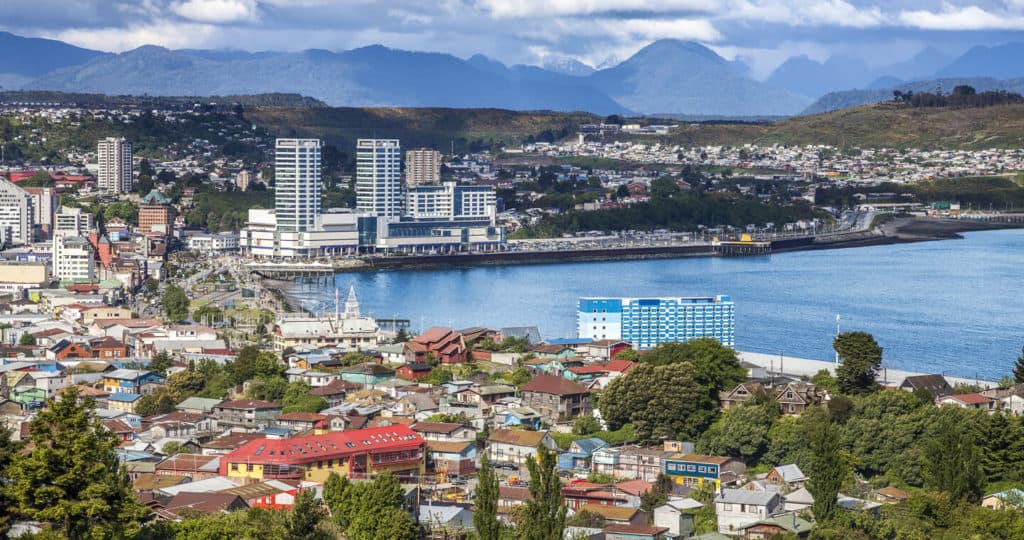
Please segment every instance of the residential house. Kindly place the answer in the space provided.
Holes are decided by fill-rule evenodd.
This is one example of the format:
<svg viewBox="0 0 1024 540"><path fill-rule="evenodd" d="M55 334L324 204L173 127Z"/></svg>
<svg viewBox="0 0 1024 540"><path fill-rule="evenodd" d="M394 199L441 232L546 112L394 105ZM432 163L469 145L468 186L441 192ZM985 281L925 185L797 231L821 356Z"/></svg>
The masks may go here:
<svg viewBox="0 0 1024 540"><path fill-rule="evenodd" d="M129 357L129 349L127 345L111 337L104 337L89 341L89 347L94 358L106 359L125 358Z"/></svg>
<svg viewBox="0 0 1024 540"><path fill-rule="evenodd" d="M614 493L607 484L594 483L584 480L573 480L562 486L561 491L564 503L570 510L576 512L586 505L609 506L625 506L627 501L624 496Z"/></svg>
<svg viewBox="0 0 1024 540"><path fill-rule="evenodd" d="M142 424L152 440L157 440L167 438L191 438L209 435L215 431L216 426L213 416L203 413L176 411L175 412L153 416L144 419Z"/></svg>
<svg viewBox="0 0 1024 540"><path fill-rule="evenodd" d="M798 512L810 508L814 502L814 497L805 486L798 489L784 495L783 494L784 510L787 512Z"/></svg>
<svg viewBox="0 0 1024 540"><path fill-rule="evenodd" d="M542 432L504 429L494 429L488 438L487 455L492 463L510 463L519 466L523 466L527 459L534 459L540 446L543 445L550 450L557 450L557 444L546 431Z"/></svg>
<svg viewBox="0 0 1024 540"><path fill-rule="evenodd" d="M433 357L439 364L459 364L467 362L468 350L464 338L461 334L449 328L439 327L432 327L418 336L406 342L404 351L407 363L427 363L429 357Z"/></svg>
<svg viewBox="0 0 1024 540"><path fill-rule="evenodd" d="M609 475L617 479L638 479L653 483L662 471L662 457L665 452L662 447L642 447L638 445L625 445L618 447L606 447L595 450L592 457L592 471Z"/></svg>
<svg viewBox="0 0 1024 540"><path fill-rule="evenodd" d="M449 476L462 476L471 475L476 472L475 466L477 451L475 442L471 440L455 441L449 441L427 440L428 460L428 467L435 472Z"/></svg>
<svg viewBox="0 0 1024 540"><path fill-rule="evenodd" d="M595 437L574 440L569 446L566 452L560 452L558 456L558 469L563 470L590 471L591 466L591 460L594 452L599 449L603 448L608 445L604 440Z"/></svg>
<svg viewBox="0 0 1024 540"><path fill-rule="evenodd" d="M605 536L605 540L661 540L665 539L669 528L652 525L617 524L613 523L608 525L604 528Z"/></svg>
<svg viewBox="0 0 1024 540"><path fill-rule="evenodd" d="M826 395L824 391L817 389L814 384L802 382L795 382L777 385L771 390L776 401L780 404L783 414L800 414L807 408L824 402Z"/></svg>
<svg viewBox="0 0 1024 540"><path fill-rule="evenodd" d="M1012 488L1004 491L983 496L981 504L982 507L998 510L1010 507L1016 508L1020 508L1024 507L1024 491L1016 488Z"/></svg>
<svg viewBox="0 0 1024 540"><path fill-rule="evenodd" d="M759 521L764 520L781 511L783 507L782 497L778 492L768 491L752 491L726 488L721 490L714 500L716 514L718 521L718 533L736 535L745 527Z"/></svg>
<svg viewBox="0 0 1024 540"><path fill-rule="evenodd" d="M343 380L335 379L325 386L315 388L311 389L310 394L324 398L329 407L334 407L344 402L348 393L361 389L363 385Z"/></svg>
<svg viewBox="0 0 1024 540"><path fill-rule="evenodd" d="M423 422L417 422L410 426L412 430L428 441L458 441L475 440L477 432L473 427L457 423Z"/></svg>
<svg viewBox="0 0 1024 540"><path fill-rule="evenodd" d="M506 427L512 427L521 426L533 430L539 430L541 427L542 419L540 413L529 407L516 407L506 410L504 413L503 425Z"/></svg>
<svg viewBox="0 0 1024 540"><path fill-rule="evenodd" d="M367 362L343 368L340 371L342 379L347 382L354 383L366 386L371 386L382 382L395 376L395 371L392 369L380 364L371 362Z"/></svg>
<svg viewBox="0 0 1024 540"><path fill-rule="evenodd" d="M880 488L873 491L873 494L876 501L888 504L898 504L910 498L910 495L904 490L891 486Z"/></svg>
<svg viewBox="0 0 1024 540"><path fill-rule="evenodd" d="M812 523L800 517L794 513L782 514L757 521L739 529L744 539L749 540L769 540L779 538L807 538L812 528Z"/></svg>
<svg viewBox="0 0 1024 540"><path fill-rule="evenodd" d="M694 518L696 511L703 507L703 504L691 498L671 497L666 503L655 508L653 512L653 525L667 528L667 534L675 538L687 538L692 535L695 529Z"/></svg>
<svg viewBox="0 0 1024 540"><path fill-rule="evenodd" d="M542 375L533 378L522 387L523 404L539 412L544 420L551 425L562 422L567 422L581 416L590 416L592 412L589 389L581 385L559 376L551 375Z"/></svg>
<svg viewBox="0 0 1024 540"><path fill-rule="evenodd" d="M198 414L212 413L214 407L223 400L212 398L190 397L175 406L175 409L182 412Z"/></svg>
<svg viewBox="0 0 1024 540"><path fill-rule="evenodd" d="M455 397L459 402L477 405L488 415L492 406L500 400L506 398L514 397L516 392L515 388L511 386L500 384L488 384L490 385L475 386L456 392Z"/></svg>
<svg viewBox="0 0 1024 540"><path fill-rule="evenodd" d="M327 416L321 414L306 412L290 412L279 414L276 418L275 426L291 430L300 433L312 430L320 423L327 419Z"/></svg>
<svg viewBox="0 0 1024 540"><path fill-rule="evenodd" d="M556 344L541 344L528 349L532 353L539 359L567 359L576 357L576 350L568 345Z"/></svg>
<svg viewBox="0 0 1024 540"><path fill-rule="evenodd" d="M156 465L154 474L161 475L186 476L195 481L218 477L218 467L220 463L220 456L209 456L187 453L180 453L169 457Z"/></svg>
<svg viewBox="0 0 1024 540"><path fill-rule="evenodd" d="M775 467L766 475L765 479L769 484L781 487L786 491L797 489L804 486L807 479L804 474L796 464L787 464Z"/></svg>
<svg viewBox="0 0 1024 540"><path fill-rule="evenodd" d="M162 375L155 372L132 369L117 369L103 374L103 390L112 393L124 393L144 395L151 394L166 383L166 378Z"/></svg>
<svg viewBox="0 0 1024 540"><path fill-rule="evenodd" d="M396 376L408 380L416 380L424 378L429 375L433 368L430 364L417 362L403 364L396 371Z"/></svg>
<svg viewBox="0 0 1024 540"><path fill-rule="evenodd" d="M753 397L759 395L768 396L768 391L762 383L758 382L742 382L732 389L727 391L721 391L719 398L720 407L724 410L727 410L742 404Z"/></svg>
<svg viewBox="0 0 1024 540"><path fill-rule="evenodd" d="M590 512L598 514L604 518L607 525L645 525L647 521L647 516L645 512L638 508L631 508L605 505L589 504L585 504L578 509L578 512Z"/></svg>
<svg viewBox="0 0 1024 540"><path fill-rule="evenodd" d="M93 354L86 343L76 342L65 340L61 340L51 347L46 352L46 358L52 360L80 359L93 358Z"/></svg>
<svg viewBox="0 0 1024 540"><path fill-rule="evenodd" d="M936 402L939 406L946 405L952 405L967 409L974 409L987 411L991 411L995 409L996 400L980 393L976 393L955 394L944 396L937 399Z"/></svg>
<svg viewBox="0 0 1024 540"><path fill-rule="evenodd" d="M665 457L663 461L663 472L679 485L694 486L701 486L706 482L712 482L716 491L721 490L723 485L728 485L736 482L745 471L745 464L731 457L676 453Z"/></svg>
<svg viewBox="0 0 1024 540"><path fill-rule="evenodd" d="M213 414L216 418L219 425L231 427L243 427L255 429L262 429L270 426L278 415L282 413L283 406L274 403L256 400L235 400L221 402L213 408Z"/></svg>
<svg viewBox="0 0 1024 540"><path fill-rule="evenodd" d="M107 406L110 410L126 412L132 413L136 412L136 406L143 395L139 394L122 392L113 392L107 396Z"/></svg>
<svg viewBox="0 0 1024 540"><path fill-rule="evenodd" d="M922 389L930 394L934 399L953 394L953 389L942 375L936 374L930 375L918 375L906 377L899 387L900 389L913 392Z"/></svg>
<svg viewBox="0 0 1024 540"><path fill-rule="evenodd" d="M420 504L418 511L418 523L425 529L427 538L439 537L446 538L450 536L457 538L465 536L466 532L474 528L473 522L474 516L473 510L464 505L446 504Z"/></svg>
<svg viewBox="0 0 1024 540"><path fill-rule="evenodd" d="M230 513L234 511L247 509L248 506L240 496L234 494L206 492L190 492L186 491L179 493L170 499L163 507L164 515L173 519L181 519L181 516L193 513L212 514Z"/></svg>
<svg viewBox="0 0 1024 540"><path fill-rule="evenodd" d="M311 370L300 368L289 368L286 373L289 382L303 382L312 388L324 387L328 385L333 381L342 379L342 375L327 372Z"/></svg>
<svg viewBox="0 0 1024 540"><path fill-rule="evenodd" d="M629 343L621 340L606 339L592 341L579 347L579 354L586 357L600 361L605 362L613 360L618 353L631 348Z"/></svg>

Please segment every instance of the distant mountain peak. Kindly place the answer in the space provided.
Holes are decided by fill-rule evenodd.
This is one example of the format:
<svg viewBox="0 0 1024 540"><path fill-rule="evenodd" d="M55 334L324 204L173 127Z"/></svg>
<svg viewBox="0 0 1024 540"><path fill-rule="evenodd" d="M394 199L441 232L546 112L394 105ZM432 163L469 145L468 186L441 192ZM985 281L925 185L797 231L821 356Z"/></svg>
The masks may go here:
<svg viewBox="0 0 1024 540"><path fill-rule="evenodd" d="M655 41L640 49L630 60L639 59L649 57L680 54L680 53L697 55L706 59L725 64L726 60L709 48L697 42L666 38Z"/></svg>
<svg viewBox="0 0 1024 540"><path fill-rule="evenodd" d="M595 68L591 66L573 58L564 57L560 58L554 58L548 57L543 63L543 68L550 71L567 75L578 76L585 76L594 72Z"/></svg>

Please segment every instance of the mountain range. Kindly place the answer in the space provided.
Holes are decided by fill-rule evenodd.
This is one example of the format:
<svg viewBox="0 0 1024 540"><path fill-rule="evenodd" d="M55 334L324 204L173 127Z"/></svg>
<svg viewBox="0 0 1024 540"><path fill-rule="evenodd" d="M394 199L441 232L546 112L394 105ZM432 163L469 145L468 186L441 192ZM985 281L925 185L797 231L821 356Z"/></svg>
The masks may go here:
<svg viewBox="0 0 1024 540"><path fill-rule="evenodd" d="M821 63L802 55L785 61L764 82L750 78L749 69L741 60L729 61L701 44L669 39L653 42L622 62L598 69L567 58L550 58L544 66L508 65L478 54L465 60L448 54L396 50L377 45L339 52L316 49L294 52L180 49L146 46L116 54L80 48L59 41L22 37L0 31L0 88L100 93L112 95L209 96L272 93L296 93L319 99L332 106L490 108L523 110L584 111L600 114L627 114L716 117L758 117L820 112L885 99L896 89L936 88L937 79L975 81L978 89L1016 89L1005 80L1024 78L1024 42L972 49L953 59L935 49L925 49L909 60L883 68L873 68L854 58L837 55Z"/></svg>

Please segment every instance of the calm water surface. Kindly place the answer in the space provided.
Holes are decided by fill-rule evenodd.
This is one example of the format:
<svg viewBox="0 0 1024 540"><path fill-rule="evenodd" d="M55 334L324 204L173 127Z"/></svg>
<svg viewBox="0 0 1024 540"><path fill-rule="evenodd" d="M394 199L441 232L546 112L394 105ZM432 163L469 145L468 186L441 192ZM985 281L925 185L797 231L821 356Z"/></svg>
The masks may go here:
<svg viewBox="0 0 1024 540"><path fill-rule="evenodd" d="M436 325L455 327L537 325L545 338L575 336L575 306L579 296L695 296L727 294L736 302L736 339L737 349L816 359L832 359L831 342L839 313L842 330L863 330L873 334L885 350L886 367L994 379L1009 373L1024 341L1024 230L969 233L964 240L789 253L749 258L704 258L393 271L337 274L335 282L344 292L353 282L364 311L378 318L409 318L414 328ZM333 311L333 292L306 285L296 291L308 307L317 309L329 302Z"/></svg>

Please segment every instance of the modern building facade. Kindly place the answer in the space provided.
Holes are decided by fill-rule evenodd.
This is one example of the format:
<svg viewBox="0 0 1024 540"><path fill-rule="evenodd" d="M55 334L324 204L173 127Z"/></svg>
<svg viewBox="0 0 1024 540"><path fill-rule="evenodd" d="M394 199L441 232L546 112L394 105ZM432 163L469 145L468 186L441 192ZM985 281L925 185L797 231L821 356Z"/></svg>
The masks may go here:
<svg viewBox="0 0 1024 540"><path fill-rule="evenodd" d="M321 142L317 139L277 139L275 146L275 210L277 231L286 232L302 232L314 229L321 209L322 174L321 167Z"/></svg>
<svg viewBox="0 0 1024 540"><path fill-rule="evenodd" d="M91 280L96 277L95 256L93 247L87 237L59 234L53 239L52 272L54 277L63 280Z"/></svg>
<svg viewBox="0 0 1024 540"><path fill-rule="evenodd" d="M130 192L134 189L133 168L132 156L133 152L132 143L123 138L108 137L99 141L97 152L98 169L97 180L98 188L111 193L125 193Z"/></svg>
<svg viewBox="0 0 1024 540"><path fill-rule="evenodd" d="M488 219L492 221L496 218L496 196L493 186L460 186L453 182L446 182L440 185L417 185L408 188L406 198L406 216L419 219Z"/></svg>
<svg viewBox="0 0 1024 540"><path fill-rule="evenodd" d="M234 177L234 183L236 187L239 191L247 191L249 187L253 180L253 176L251 172L243 169L237 173Z"/></svg>
<svg viewBox="0 0 1024 540"><path fill-rule="evenodd" d="M402 213L401 155L400 142L394 139L358 139L356 150L356 187L358 211L377 217L400 217Z"/></svg>
<svg viewBox="0 0 1024 540"><path fill-rule="evenodd" d="M428 185L435 185L440 183L442 155L437 150L424 148L410 150L406 152L405 176L407 186Z"/></svg>
<svg viewBox="0 0 1024 540"><path fill-rule="evenodd" d="M700 338L715 338L727 347L735 347L734 332L735 306L730 297L720 295L713 297L612 298L582 298L579 302L577 316L579 337L598 340L605 339L617 339L627 341L640 350L649 349L666 342L683 342Z"/></svg>
<svg viewBox="0 0 1024 540"><path fill-rule="evenodd" d="M0 179L0 241L5 244L12 245L27 244L33 242L33 198L28 192L6 179Z"/></svg>
<svg viewBox="0 0 1024 540"><path fill-rule="evenodd" d="M56 189L47 187L30 187L24 189L31 196L32 202L33 234L36 239L48 239L53 235L54 217L59 199Z"/></svg>
<svg viewBox="0 0 1024 540"><path fill-rule="evenodd" d="M83 236L88 234L93 227L93 219L92 215L81 208L61 206L55 216L54 231L54 235L65 234L75 236Z"/></svg>
<svg viewBox="0 0 1024 540"><path fill-rule="evenodd" d="M173 232L173 219L171 211L170 199L162 195L159 191L154 189L140 200L138 219L139 223L138 229L142 234L153 235L170 236Z"/></svg>

